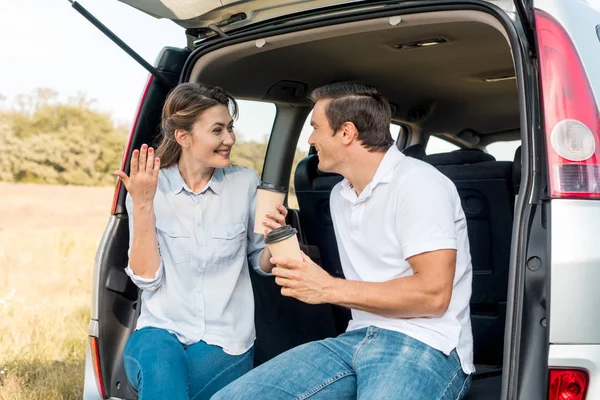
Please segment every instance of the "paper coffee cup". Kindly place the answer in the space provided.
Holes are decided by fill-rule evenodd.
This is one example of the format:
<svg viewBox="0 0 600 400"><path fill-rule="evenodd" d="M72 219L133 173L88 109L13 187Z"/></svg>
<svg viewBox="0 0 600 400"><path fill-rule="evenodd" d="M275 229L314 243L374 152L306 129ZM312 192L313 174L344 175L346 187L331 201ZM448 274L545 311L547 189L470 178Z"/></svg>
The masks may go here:
<svg viewBox="0 0 600 400"><path fill-rule="evenodd" d="M267 218L265 214L269 212L273 214L277 212L276 205L279 204L283 204L287 192L286 188L262 182L257 188L256 207L255 215L254 232L263 235L266 228L263 224L263 221Z"/></svg>
<svg viewBox="0 0 600 400"><path fill-rule="evenodd" d="M297 230L289 225L286 225L273 230L265 237L265 243L274 257L284 257L297 260L302 262L302 256L297 236Z"/></svg>

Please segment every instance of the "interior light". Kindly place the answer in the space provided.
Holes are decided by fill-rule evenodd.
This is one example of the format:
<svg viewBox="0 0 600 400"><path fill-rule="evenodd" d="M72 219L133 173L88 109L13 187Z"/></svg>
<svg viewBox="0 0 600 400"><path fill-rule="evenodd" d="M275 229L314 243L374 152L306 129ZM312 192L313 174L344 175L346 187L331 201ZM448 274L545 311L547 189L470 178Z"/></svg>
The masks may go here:
<svg viewBox="0 0 600 400"><path fill-rule="evenodd" d="M516 76L502 76L500 77L495 77L485 78L484 81L488 83L503 82L503 81L516 80Z"/></svg>
<svg viewBox="0 0 600 400"><path fill-rule="evenodd" d="M426 47L433 46L441 44L440 42L436 41L432 41L430 42L423 42L418 44L419 47Z"/></svg>

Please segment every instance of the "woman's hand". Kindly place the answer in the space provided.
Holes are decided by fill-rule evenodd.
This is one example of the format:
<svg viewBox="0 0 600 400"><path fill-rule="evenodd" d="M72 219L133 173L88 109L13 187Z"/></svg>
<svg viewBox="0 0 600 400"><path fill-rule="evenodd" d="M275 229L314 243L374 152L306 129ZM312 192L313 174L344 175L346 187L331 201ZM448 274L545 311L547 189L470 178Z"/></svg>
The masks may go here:
<svg viewBox="0 0 600 400"><path fill-rule="evenodd" d="M119 170L114 172L122 181L132 198L133 204L137 206L153 204L157 188L158 176L160 168L160 162L159 158L154 157L154 149L143 144L140 150L134 150L132 156L130 168L130 176Z"/></svg>
<svg viewBox="0 0 600 400"><path fill-rule="evenodd" d="M267 213L263 221L263 225L265 228L264 233L265 238L269 232L286 224L285 220L288 213L288 211L282 204L276 204L276 213ZM270 261L272 256L268 247L269 246L265 246L260 256L259 261L259 265L261 269L265 272L269 273L274 266Z"/></svg>
<svg viewBox="0 0 600 400"><path fill-rule="evenodd" d="M276 213L267 213L263 222L265 229L265 233L264 231L265 236L271 231L282 226L286 225L286 217L289 211L281 204L276 204Z"/></svg>

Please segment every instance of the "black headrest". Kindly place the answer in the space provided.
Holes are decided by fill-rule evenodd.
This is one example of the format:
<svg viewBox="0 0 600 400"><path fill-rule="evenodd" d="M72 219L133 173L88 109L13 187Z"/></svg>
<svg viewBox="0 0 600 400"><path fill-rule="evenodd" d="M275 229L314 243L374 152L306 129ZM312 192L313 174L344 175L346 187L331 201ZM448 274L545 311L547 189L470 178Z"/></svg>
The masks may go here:
<svg viewBox="0 0 600 400"><path fill-rule="evenodd" d="M521 156L521 146L519 146L515 152L513 163L512 175L513 185L515 189L515 193L517 193L519 189L520 185L521 177L521 169L522 165Z"/></svg>
<svg viewBox="0 0 600 400"><path fill-rule="evenodd" d="M417 144L410 146L403 150L403 154L407 156L421 160L425 158L426 154L424 146L421 144Z"/></svg>
<svg viewBox="0 0 600 400"><path fill-rule="evenodd" d="M455 165L470 164L491 161L495 161L495 158L491 155L484 152L478 149L461 149L450 152L429 155L425 157L425 161L435 166L450 165Z"/></svg>

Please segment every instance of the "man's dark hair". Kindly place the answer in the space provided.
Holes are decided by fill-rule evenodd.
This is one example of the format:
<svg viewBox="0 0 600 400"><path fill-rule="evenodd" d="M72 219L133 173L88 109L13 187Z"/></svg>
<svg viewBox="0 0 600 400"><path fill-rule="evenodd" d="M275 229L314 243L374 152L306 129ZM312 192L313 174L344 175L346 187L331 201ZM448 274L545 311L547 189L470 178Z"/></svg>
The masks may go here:
<svg viewBox="0 0 600 400"><path fill-rule="evenodd" d="M346 122L352 122L358 130L358 138L366 149L372 152L386 151L392 146L394 142L390 132L391 110L389 103L375 88L358 82L339 82L317 88L311 94L310 98L315 103L319 100L331 99L325 110L331 128L336 132Z"/></svg>

